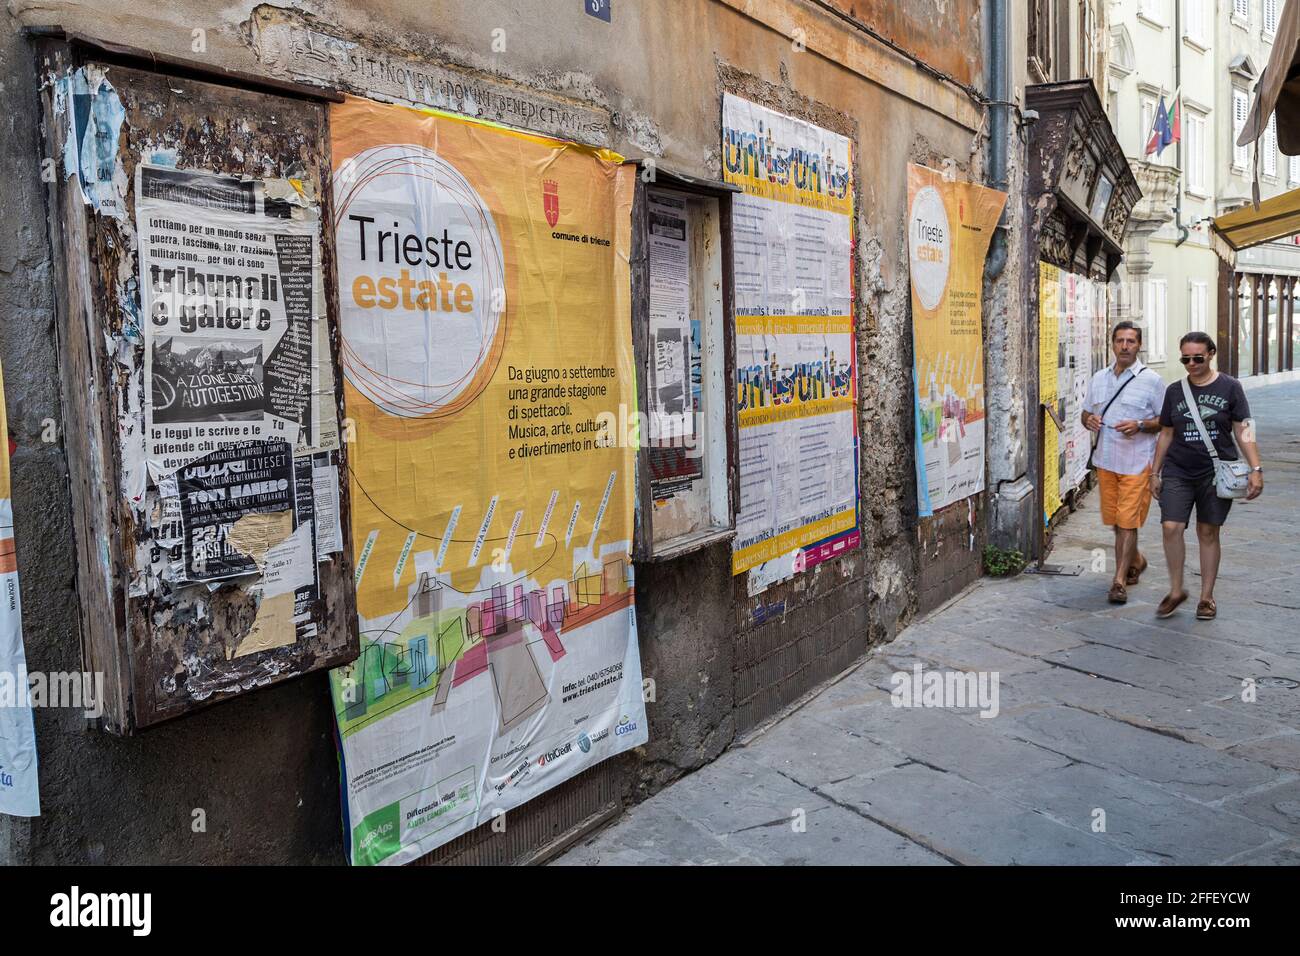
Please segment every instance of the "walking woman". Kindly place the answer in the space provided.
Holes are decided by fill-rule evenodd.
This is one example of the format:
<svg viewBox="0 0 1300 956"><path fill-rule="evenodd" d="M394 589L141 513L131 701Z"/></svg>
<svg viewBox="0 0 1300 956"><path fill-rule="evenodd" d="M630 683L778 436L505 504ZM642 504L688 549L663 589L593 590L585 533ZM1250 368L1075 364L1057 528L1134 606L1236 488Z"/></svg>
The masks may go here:
<svg viewBox="0 0 1300 956"><path fill-rule="evenodd" d="M1164 549L1170 577L1170 590L1157 607L1157 618L1168 618L1189 597L1183 585L1185 551L1184 536L1194 504L1196 510L1201 574L1201 592L1196 614L1198 620L1214 620L1217 611L1213 593L1220 562L1220 530L1231 508L1232 498L1218 496L1215 455L1224 462L1238 461L1238 448L1250 466L1244 498L1254 499L1263 491L1263 473L1252 428L1248 427L1249 407L1240 381L1210 367L1217 346L1205 332L1193 331L1180 339L1180 362L1187 368L1187 390L1181 380L1167 387L1160 417L1161 430L1155 450L1150 489L1160 502ZM1193 396L1195 410L1189 409L1186 394ZM1204 427L1197 426L1196 414Z"/></svg>

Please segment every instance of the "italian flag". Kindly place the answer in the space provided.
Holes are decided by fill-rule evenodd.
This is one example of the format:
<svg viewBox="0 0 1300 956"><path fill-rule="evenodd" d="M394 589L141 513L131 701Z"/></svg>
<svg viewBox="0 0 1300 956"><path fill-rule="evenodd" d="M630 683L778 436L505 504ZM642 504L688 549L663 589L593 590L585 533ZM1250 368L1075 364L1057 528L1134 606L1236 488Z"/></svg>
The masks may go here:
<svg viewBox="0 0 1300 956"><path fill-rule="evenodd" d="M1168 109L1163 95L1154 113L1152 128L1145 151L1146 156L1154 153L1159 155L1167 145L1179 141L1181 121L1181 99L1180 94L1177 90Z"/></svg>

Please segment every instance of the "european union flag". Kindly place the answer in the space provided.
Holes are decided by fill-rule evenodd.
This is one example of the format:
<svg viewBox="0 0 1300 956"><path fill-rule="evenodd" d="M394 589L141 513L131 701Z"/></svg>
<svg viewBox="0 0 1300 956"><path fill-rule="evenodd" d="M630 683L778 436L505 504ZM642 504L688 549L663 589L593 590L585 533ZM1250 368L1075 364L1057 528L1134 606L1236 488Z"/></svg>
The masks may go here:
<svg viewBox="0 0 1300 956"><path fill-rule="evenodd" d="M1161 96L1159 104L1156 110L1151 135L1146 147L1145 154L1149 155L1153 153L1160 154L1164 148L1174 141L1173 131L1170 124L1169 112L1166 107L1164 97Z"/></svg>

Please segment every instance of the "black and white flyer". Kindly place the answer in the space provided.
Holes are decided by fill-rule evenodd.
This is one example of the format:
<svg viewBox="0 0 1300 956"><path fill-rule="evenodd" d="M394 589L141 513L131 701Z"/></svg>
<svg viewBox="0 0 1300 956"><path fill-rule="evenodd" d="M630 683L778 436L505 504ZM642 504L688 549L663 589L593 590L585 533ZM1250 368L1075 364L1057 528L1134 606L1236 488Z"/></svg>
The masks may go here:
<svg viewBox="0 0 1300 956"><path fill-rule="evenodd" d="M316 204L287 180L266 181L144 164L137 169L136 201L145 349L146 460L153 479L175 473L182 465L238 442L281 441L302 452L337 438L333 417L333 382L327 356L315 356L325 318L320 265L319 214Z"/></svg>
<svg viewBox="0 0 1300 956"><path fill-rule="evenodd" d="M252 441L220 449L179 469L176 479L184 538L185 579L192 581L209 581L262 572L267 551L288 537L296 526L297 491L294 458L287 442ZM308 554L307 568L313 567Z"/></svg>

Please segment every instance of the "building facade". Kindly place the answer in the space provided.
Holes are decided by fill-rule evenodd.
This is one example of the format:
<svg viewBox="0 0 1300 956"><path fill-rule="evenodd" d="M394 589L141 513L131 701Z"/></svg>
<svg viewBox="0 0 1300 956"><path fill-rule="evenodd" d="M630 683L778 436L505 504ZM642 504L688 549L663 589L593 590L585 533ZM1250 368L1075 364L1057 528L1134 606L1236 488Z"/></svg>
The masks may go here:
<svg viewBox="0 0 1300 956"><path fill-rule="evenodd" d="M512 810L507 828L484 825L428 854L424 862L535 860L707 761L979 577L984 543L1018 546L1033 556L1041 546L1035 496L1040 458L1036 290L1043 229L1030 210L1084 230L1056 252L1101 279L1113 275L1131 203L1099 104L1110 53L1101 2L1006 3L959 0L937 17L932 4L827 0L683 0L669 17L655 4L444 3L433 20L425 3L340 2L312 9L242 2L219 7L196 0L160 10L104 0L92 4L12 2L3 14L1 103L12 124L2 146L10 175L0 189L9 216L0 235L0 295L11 314L0 333L12 441L15 523L29 670L70 672L83 666L83 634L136 595L92 593L83 580L101 553L74 498L95 494L79 424L87 412L84 383L69 380L68 331L80 316L58 280L81 210L57 205L62 185L42 133L58 116L44 95L76 56L154 75L151 89L165 97L167 73L228 88L233 102L254 103L265 94L427 105L413 84L440 91L442 108L615 151L679 186L726 194L722 114L729 95L828 131L852 145L852 328L856 343L856 540L817 563L768 580L734 571L729 539L636 564L635 608L640 670L647 680L648 742L603 762ZM0 816L0 862L342 862L338 762L328 677L320 670L189 713L135 736L116 736L73 709L36 711L43 814L30 820ZM1010 197L989 254L982 315L988 423L984 490L926 518L918 517L907 221L909 162L1004 191ZM162 107L149 111L149 136L242 171L255 161L224 146L226 136L270 136L267 156L306 147L214 112L178 138ZM1082 164L1063 179L1034 138L1030 101L1041 86L1062 112L1061 136ZM592 588L613 594L624 576L602 574ZM1028 189L1049 182L1050 204ZM526 594L513 624L532 614ZM1106 180L1118 198L1095 197ZM182 623L201 638L201 617ZM416 604L438 610L422 589Z"/></svg>
<svg viewBox="0 0 1300 956"><path fill-rule="evenodd" d="M1108 69L1108 104L1125 151L1144 191L1131 223L1123 276L1112 301L1112 318L1139 319L1144 330L1145 361L1171 382L1181 376L1176 343L1189 330L1205 331L1220 338L1220 367L1243 376L1282 371L1286 358L1279 336L1279 316L1289 309L1300 261L1300 247L1288 242L1271 243L1239 253L1235 272L1224 268L1211 246L1209 220L1250 202L1257 175L1261 200L1300 186L1300 162L1279 152L1272 120L1256 148L1236 146L1260 74L1269 57L1282 5L1274 0L1126 0L1111 4L1111 57ZM1171 105L1177 92L1181 95L1180 139L1157 153L1146 152L1160 98ZM1233 312L1246 320L1232 323Z"/></svg>

